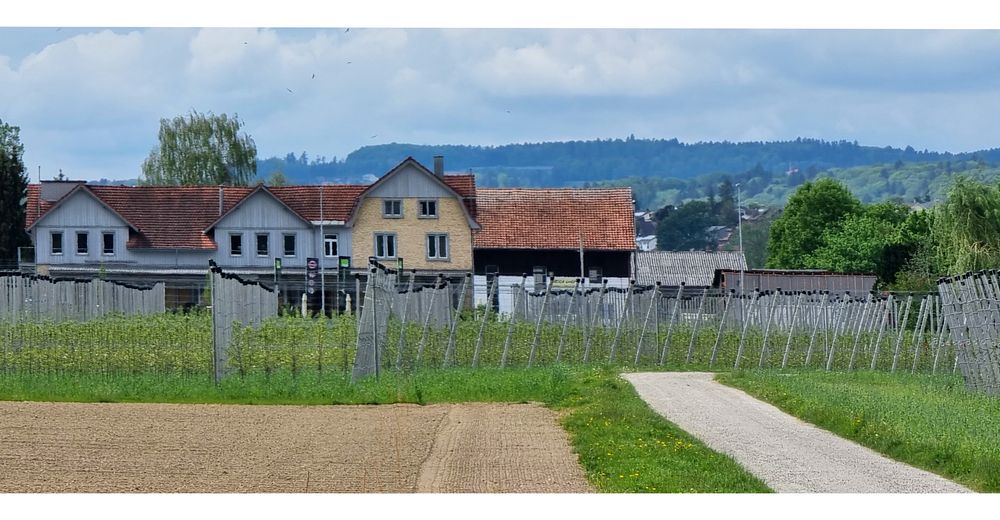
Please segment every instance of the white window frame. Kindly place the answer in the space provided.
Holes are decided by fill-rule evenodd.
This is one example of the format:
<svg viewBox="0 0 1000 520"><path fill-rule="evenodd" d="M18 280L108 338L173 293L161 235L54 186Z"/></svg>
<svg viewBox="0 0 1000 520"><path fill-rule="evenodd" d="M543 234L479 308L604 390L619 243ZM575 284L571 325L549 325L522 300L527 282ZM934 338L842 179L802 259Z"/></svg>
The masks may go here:
<svg viewBox="0 0 1000 520"><path fill-rule="evenodd" d="M102 256L116 256L115 237L116 233L113 231L102 231L101 236L101 252ZM112 242L111 253L107 252L106 243L106 238L110 234Z"/></svg>
<svg viewBox="0 0 1000 520"><path fill-rule="evenodd" d="M75 231L76 240L75 249L78 256L89 256L89 232L85 231ZM80 250L80 238L81 234L84 238L84 249L82 253Z"/></svg>
<svg viewBox="0 0 1000 520"><path fill-rule="evenodd" d="M270 255L269 239L270 233L255 233L255 251L257 257L269 257ZM265 238L265 247L264 253L260 253L260 240L261 236Z"/></svg>
<svg viewBox="0 0 1000 520"><path fill-rule="evenodd" d="M63 256L65 248L65 236L63 231L50 231L50 255L55 256ZM58 252L55 251L54 244L54 238L57 234L59 237L60 246Z"/></svg>
<svg viewBox="0 0 1000 520"><path fill-rule="evenodd" d="M324 234L323 239L323 253L325 258L337 258L339 255L339 234L333 233L335 234ZM333 245L332 255L327 245Z"/></svg>
<svg viewBox="0 0 1000 520"><path fill-rule="evenodd" d="M383 218L403 218L403 200L398 198L386 198L382 200L383 208ZM388 211L390 204L398 204L398 213L392 213Z"/></svg>
<svg viewBox="0 0 1000 520"><path fill-rule="evenodd" d="M425 241L425 256L428 261L450 261L450 236L446 233L427 233ZM440 254L442 239L444 244L445 254L443 255ZM432 239L434 242L434 256L431 255L431 249Z"/></svg>
<svg viewBox="0 0 1000 520"><path fill-rule="evenodd" d="M418 202L418 218L423 219L435 219L439 218L439 204L437 199L420 199ZM433 213L425 212L425 210L431 203L433 206Z"/></svg>
<svg viewBox="0 0 1000 520"><path fill-rule="evenodd" d="M293 233L284 233L282 236L282 252L284 257L289 258L293 258L297 256L297 234ZM290 255L287 249L287 241L288 237L292 237L292 251Z"/></svg>
<svg viewBox="0 0 1000 520"><path fill-rule="evenodd" d="M229 240L230 256L237 257L241 257L244 249L243 238L244 233L229 232ZM234 253L233 246L233 238L239 237L239 251Z"/></svg>
<svg viewBox="0 0 1000 520"><path fill-rule="evenodd" d="M391 232L374 233L373 256L378 259L396 259L398 256L398 238L396 233ZM392 255L385 254L387 251L389 242L385 241L391 238L392 248ZM380 238L383 242L383 254L381 257L378 254Z"/></svg>

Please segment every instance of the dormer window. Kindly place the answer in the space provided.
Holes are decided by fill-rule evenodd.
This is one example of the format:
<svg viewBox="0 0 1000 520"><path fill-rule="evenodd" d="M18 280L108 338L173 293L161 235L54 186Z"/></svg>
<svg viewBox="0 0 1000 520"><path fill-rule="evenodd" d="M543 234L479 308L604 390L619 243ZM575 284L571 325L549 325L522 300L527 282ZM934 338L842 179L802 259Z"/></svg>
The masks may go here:
<svg viewBox="0 0 1000 520"><path fill-rule="evenodd" d="M402 218L402 199L383 199L383 216L386 218Z"/></svg>

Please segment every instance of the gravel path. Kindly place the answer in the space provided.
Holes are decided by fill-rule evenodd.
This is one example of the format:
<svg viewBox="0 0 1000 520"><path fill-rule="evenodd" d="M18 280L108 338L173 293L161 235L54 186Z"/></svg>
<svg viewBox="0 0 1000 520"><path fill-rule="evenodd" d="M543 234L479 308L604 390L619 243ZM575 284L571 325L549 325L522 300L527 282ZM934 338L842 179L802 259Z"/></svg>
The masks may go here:
<svg viewBox="0 0 1000 520"><path fill-rule="evenodd" d="M653 409L715 450L729 455L777 492L896 493L969 492L970 490L934 474L889 459L871 450L804 422L742 392L715 382L711 373L632 373L623 375Z"/></svg>

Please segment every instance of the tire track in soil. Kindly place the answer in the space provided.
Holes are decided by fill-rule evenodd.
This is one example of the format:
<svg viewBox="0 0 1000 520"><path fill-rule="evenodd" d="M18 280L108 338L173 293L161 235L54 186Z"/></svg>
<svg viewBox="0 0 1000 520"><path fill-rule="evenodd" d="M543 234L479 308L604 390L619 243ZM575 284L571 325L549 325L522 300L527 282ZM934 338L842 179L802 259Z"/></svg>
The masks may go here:
<svg viewBox="0 0 1000 520"><path fill-rule="evenodd" d="M421 465L417 485L417 492L530 493L577 493L593 491L570 446L567 434L559 427L555 413L539 405L525 404L470 404L451 405L440 425L428 457Z"/></svg>

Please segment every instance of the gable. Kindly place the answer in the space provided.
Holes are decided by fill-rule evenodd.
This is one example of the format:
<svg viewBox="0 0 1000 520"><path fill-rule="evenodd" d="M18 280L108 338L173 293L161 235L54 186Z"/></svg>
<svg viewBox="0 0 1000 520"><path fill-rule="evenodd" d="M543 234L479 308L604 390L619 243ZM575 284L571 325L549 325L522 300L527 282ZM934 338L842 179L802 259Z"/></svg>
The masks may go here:
<svg viewBox="0 0 1000 520"><path fill-rule="evenodd" d="M93 195L83 189L79 189L39 218L31 226L64 227L130 227L129 223L109 209Z"/></svg>
<svg viewBox="0 0 1000 520"><path fill-rule="evenodd" d="M212 227L238 229L306 229L311 228L305 221L264 190L258 190L242 201Z"/></svg>
<svg viewBox="0 0 1000 520"><path fill-rule="evenodd" d="M367 193L365 197L386 198L435 198L454 197L455 195L439 181L419 170L414 165L405 165L391 177L386 179Z"/></svg>

